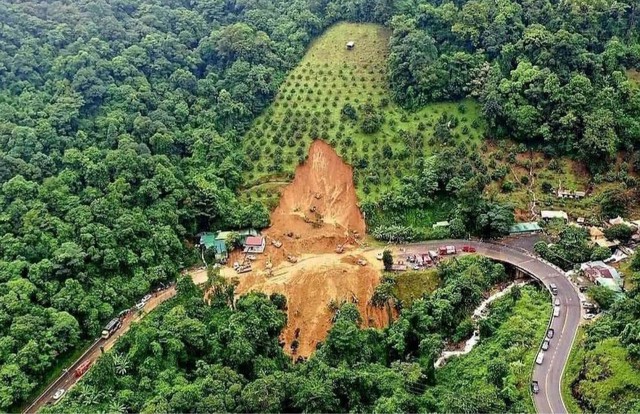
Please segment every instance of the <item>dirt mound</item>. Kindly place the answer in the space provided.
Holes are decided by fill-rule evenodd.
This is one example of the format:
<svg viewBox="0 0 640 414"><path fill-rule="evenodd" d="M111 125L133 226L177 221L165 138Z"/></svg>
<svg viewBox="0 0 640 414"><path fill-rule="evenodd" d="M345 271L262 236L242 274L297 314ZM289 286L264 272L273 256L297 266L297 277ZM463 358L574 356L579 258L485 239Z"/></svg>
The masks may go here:
<svg viewBox="0 0 640 414"><path fill-rule="evenodd" d="M269 294L276 292L287 296L288 310L288 322L283 334L286 352L292 355L291 344L297 336L299 346L295 355L308 357L315 351L317 343L325 338L332 325L333 312L328 305L332 300L339 305L343 301L357 303L363 321L362 326L380 328L388 325L389 321L387 310L370 306L368 302L379 282L380 272L370 266L364 267L348 263L337 255L322 255L307 259L285 272L274 272L274 276L268 278L261 274L252 274L242 278L236 292L240 294L255 290Z"/></svg>
<svg viewBox="0 0 640 414"><path fill-rule="evenodd" d="M287 254L298 255L304 253L324 253L334 251L338 244L355 244L358 237L364 235L365 223L362 215L357 206L357 197L353 183L352 168L342 160L330 145L320 140L316 140L311 145L307 161L296 169L295 178L282 192L279 205L271 215L271 227L264 232L270 240L275 239L284 243L280 250L269 249L275 264L285 258Z"/></svg>

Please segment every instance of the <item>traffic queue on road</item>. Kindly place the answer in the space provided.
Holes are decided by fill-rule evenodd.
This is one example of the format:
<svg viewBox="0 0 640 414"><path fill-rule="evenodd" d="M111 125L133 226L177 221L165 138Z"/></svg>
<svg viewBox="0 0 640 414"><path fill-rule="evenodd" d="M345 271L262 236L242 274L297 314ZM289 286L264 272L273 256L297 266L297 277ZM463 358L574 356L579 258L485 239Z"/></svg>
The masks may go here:
<svg viewBox="0 0 640 414"><path fill-rule="evenodd" d="M131 307L122 311L114 318L107 323L101 333L100 339L105 340L109 338L118 330L122 327L123 323L127 316L136 310L142 310L151 298L168 289L176 283L172 282L168 284L161 283L158 287L154 289L152 294L147 294L144 296ZM93 360L86 360L76 367L74 371L74 377L79 378L87 372L93 363ZM53 401L54 403L58 401L63 397L67 390L64 388L58 388L53 395ZM64 373L69 372L65 368Z"/></svg>

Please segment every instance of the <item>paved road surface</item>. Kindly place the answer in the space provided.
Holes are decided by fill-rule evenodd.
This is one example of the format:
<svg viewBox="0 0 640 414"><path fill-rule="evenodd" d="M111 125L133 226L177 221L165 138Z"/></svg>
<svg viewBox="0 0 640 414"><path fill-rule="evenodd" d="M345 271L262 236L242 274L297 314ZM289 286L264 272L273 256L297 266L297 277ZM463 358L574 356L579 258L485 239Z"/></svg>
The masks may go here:
<svg viewBox="0 0 640 414"><path fill-rule="evenodd" d="M557 284L561 309L560 316L552 319L551 326L555 331L555 335L545 356L543 364L534 366L533 379L539 381L541 391L533 397L537 412L542 414L567 412L560 390L562 377L581 319L581 306L578 294L574 286L560 271L525 252L517 249L499 245L474 241L450 240L448 241L437 241L414 244L403 246L408 253L426 252L428 250L435 250L441 245L451 244L460 248L464 245L470 245L476 248L477 253L498 261L513 265L540 281L548 287L551 282ZM107 340L99 340L65 373L54 382L25 412L34 413L47 403L51 403L53 394L59 387L67 390L78 381L72 373L76 367L86 360L95 361L101 353L100 346L104 346L105 351L111 348L117 339L127 331L131 322L140 318L140 315L129 315L123 323L123 327ZM175 295L175 287L172 287L151 300L144 309L147 313L164 301ZM202 275L194 274L194 282L202 282Z"/></svg>
<svg viewBox="0 0 640 414"><path fill-rule="evenodd" d="M548 287L550 283L555 283L558 289L558 295L554 297L559 299L561 308L559 317L553 317L550 327L555 330L555 334L545 355L542 365L535 365L533 373L533 380L538 380L540 387L540 392L534 395L534 401L537 412L542 414L557 413L568 413L562 398L561 389L562 376L581 320L582 312L581 305L577 290L569 280L560 271L523 251L504 246L474 241L448 240L448 241L429 242L406 246L408 253L422 252L426 250L435 250L439 246L450 244L459 248L466 244L476 248L477 253L495 260L514 265L526 273L539 280ZM539 338L541 346L543 338Z"/></svg>
<svg viewBox="0 0 640 414"><path fill-rule="evenodd" d="M103 347L105 352L112 348L116 341L125 333L129 330L131 323L139 320L147 313L154 309L159 305L176 294L175 284L166 290L160 292L149 300L143 309L143 312L130 312L123 320L122 327L117 331L108 339L100 339L95 342L88 349L76 362L53 383L23 412L26 413L35 413L41 409L45 405L54 403L53 395L58 389L62 388L68 391L79 379L74 374L75 369L84 362L88 360L94 362L102 353L100 347Z"/></svg>

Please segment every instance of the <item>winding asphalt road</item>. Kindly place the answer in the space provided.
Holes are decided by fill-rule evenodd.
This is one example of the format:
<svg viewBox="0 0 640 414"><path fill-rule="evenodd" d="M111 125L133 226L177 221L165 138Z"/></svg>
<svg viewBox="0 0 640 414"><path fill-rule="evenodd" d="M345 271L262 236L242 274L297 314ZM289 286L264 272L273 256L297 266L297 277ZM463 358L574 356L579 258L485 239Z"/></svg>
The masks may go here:
<svg viewBox="0 0 640 414"><path fill-rule="evenodd" d="M554 297L560 300L560 316L551 318L550 327L556 331L545 356L543 364L534 366L533 379L539 382L541 392L533 395L536 411L541 414L558 413L568 413L561 394L561 380L581 319L581 304L576 288L559 270L524 251L500 245L476 241L456 240L441 240L400 246L406 249L406 253L420 253L436 249L443 245L455 245L459 250L465 245L476 247L476 253L497 261L507 263L516 267L530 276L539 280L548 288L551 283L555 283L558 289L558 295ZM85 360L97 358L98 341L87 354L74 363L69 372L62 375L29 407L25 410L25 414L37 412L44 404L52 400L52 393L63 384L67 389L78 381L73 375L73 369ZM109 348L127 329L122 329L108 341ZM163 294L159 302L176 294L173 289Z"/></svg>
<svg viewBox="0 0 640 414"><path fill-rule="evenodd" d="M540 392L533 395L536 411L543 414L568 412L563 400L561 392L561 381L581 320L582 312L580 300L577 290L561 271L526 252L501 245L476 241L454 240L440 240L442 241L421 243L406 246L407 253L425 252L429 250L436 250L439 246L448 245L454 245L459 249L465 245L476 247L476 253L498 261L512 265L534 278L540 280L548 289L551 282L557 286L558 294L552 298L560 300L560 316L552 318L550 326L555 332L541 365L535 364L533 372L533 379L539 382ZM542 346L542 338L539 346Z"/></svg>

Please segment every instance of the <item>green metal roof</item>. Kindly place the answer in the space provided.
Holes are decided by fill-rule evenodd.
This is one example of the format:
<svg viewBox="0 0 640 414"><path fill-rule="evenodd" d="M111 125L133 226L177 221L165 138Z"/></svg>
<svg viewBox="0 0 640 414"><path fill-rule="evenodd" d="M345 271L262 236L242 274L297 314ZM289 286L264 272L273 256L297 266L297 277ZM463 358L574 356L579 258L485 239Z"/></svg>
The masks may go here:
<svg viewBox="0 0 640 414"><path fill-rule="evenodd" d="M216 239L219 240L224 240L226 241L231 233L233 233L230 231L221 231L217 234Z"/></svg>
<svg viewBox="0 0 640 414"><path fill-rule="evenodd" d="M204 245L206 248L210 248L214 246L215 246L216 235L213 233L205 233L201 235L200 239L200 243Z"/></svg>
<svg viewBox="0 0 640 414"><path fill-rule="evenodd" d="M526 233L530 232L541 231L542 229L538 224L537 222L529 222L525 223L519 223L514 225L510 227L509 231L511 234Z"/></svg>

